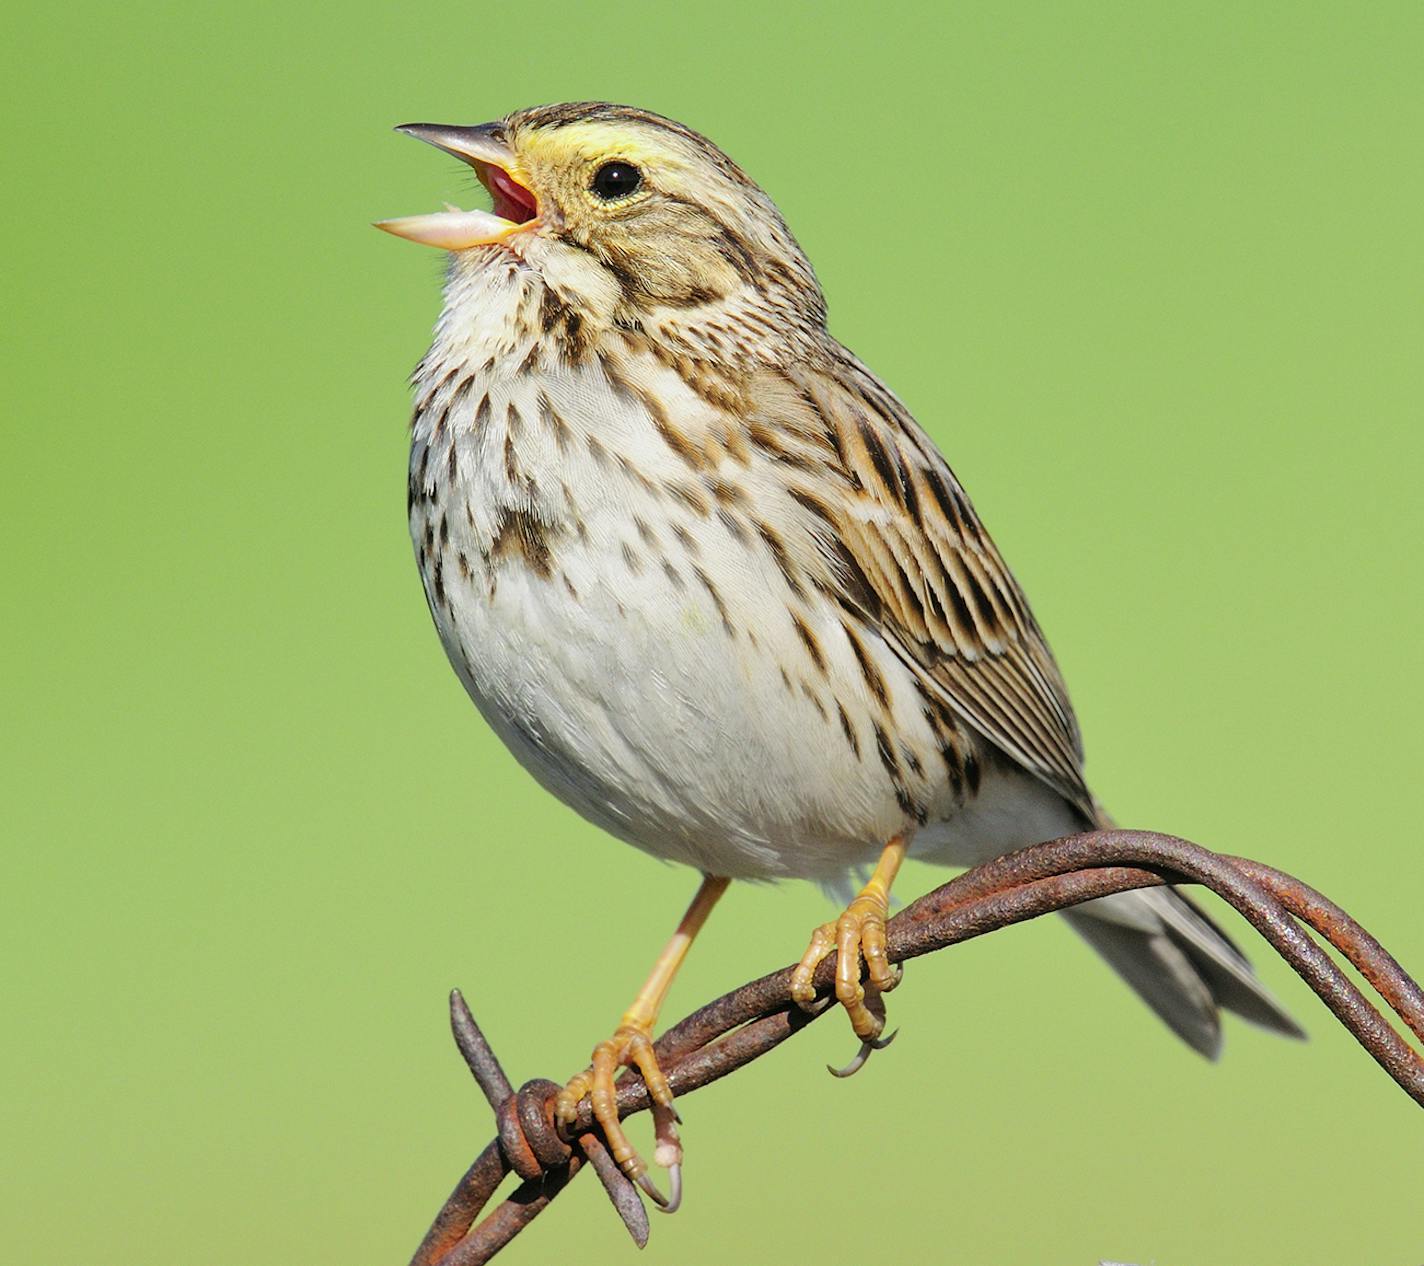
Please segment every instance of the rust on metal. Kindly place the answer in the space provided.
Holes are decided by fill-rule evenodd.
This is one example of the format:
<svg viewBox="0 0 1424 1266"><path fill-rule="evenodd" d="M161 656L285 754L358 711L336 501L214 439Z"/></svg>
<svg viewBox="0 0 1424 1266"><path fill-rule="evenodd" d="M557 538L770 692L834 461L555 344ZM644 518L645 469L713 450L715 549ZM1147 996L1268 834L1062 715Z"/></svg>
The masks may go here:
<svg viewBox="0 0 1424 1266"><path fill-rule="evenodd" d="M1340 907L1298 879L1259 862L1214 853L1176 837L1138 831L1106 830L1066 837L1009 854L958 876L905 908L887 923L887 957L894 964L1100 896L1167 883L1201 883L1231 904L1296 972L1359 1043L1414 1101L1424 1107L1424 1058L1309 934L1314 931L1352 965L1406 1028L1424 1043L1424 991L1374 938ZM553 1102L559 1086L543 1079L527 1082L515 1092L457 989L450 997L451 1023L457 1046L495 1114L497 1134L462 1176L413 1257L411 1266L475 1266L488 1261L538 1215L587 1163L594 1169L620 1218L639 1248L647 1242L650 1224L636 1189L608 1154L585 1100L577 1122L562 1134L554 1123ZM791 966L749 983L705 1005L665 1032L654 1046L675 1095L686 1095L762 1056L819 1017L795 1006L790 997ZM619 1080L618 1115L625 1117L650 1107L646 1087L634 1071ZM523 1182L482 1221L479 1214L511 1172ZM818 998L832 997L835 960L822 963L813 976Z"/></svg>

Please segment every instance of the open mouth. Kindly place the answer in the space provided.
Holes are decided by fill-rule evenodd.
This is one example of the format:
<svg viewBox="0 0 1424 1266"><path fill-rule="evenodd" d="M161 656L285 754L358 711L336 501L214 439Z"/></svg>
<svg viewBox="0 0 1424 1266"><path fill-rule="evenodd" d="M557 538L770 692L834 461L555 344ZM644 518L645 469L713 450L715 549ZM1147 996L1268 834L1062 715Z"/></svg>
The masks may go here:
<svg viewBox="0 0 1424 1266"><path fill-rule="evenodd" d="M532 191L517 178L518 168L513 152L505 141L503 127L499 123L468 127L412 123L396 128L468 163L493 199L493 211L465 210L448 206L444 212L378 221L376 227L408 240L453 251L499 242L538 219L538 200Z"/></svg>
<svg viewBox="0 0 1424 1266"><path fill-rule="evenodd" d="M493 215L515 224L524 224L535 218L538 211L537 200L534 194L516 181L502 168L490 163L476 161L474 165L478 178L490 193L493 200Z"/></svg>

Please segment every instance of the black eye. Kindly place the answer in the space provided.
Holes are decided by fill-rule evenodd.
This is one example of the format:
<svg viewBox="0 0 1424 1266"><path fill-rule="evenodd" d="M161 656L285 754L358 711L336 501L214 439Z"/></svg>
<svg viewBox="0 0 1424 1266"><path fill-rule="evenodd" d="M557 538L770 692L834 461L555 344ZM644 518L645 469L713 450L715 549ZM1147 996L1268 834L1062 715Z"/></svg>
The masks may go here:
<svg viewBox="0 0 1424 1266"><path fill-rule="evenodd" d="M618 161L610 161L599 167L592 177L591 189L601 200L612 201L631 195L638 189L642 181L642 174L638 167L626 162Z"/></svg>

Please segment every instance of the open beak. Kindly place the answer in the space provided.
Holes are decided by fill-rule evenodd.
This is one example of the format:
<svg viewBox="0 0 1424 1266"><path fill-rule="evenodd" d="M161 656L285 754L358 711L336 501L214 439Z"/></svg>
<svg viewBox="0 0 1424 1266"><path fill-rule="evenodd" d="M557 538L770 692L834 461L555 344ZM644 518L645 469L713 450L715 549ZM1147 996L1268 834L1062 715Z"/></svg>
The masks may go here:
<svg viewBox="0 0 1424 1266"><path fill-rule="evenodd" d="M521 180L515 157L504 138L504 125L496 123L467 127L420 123L400 125L396 130L419 139L470 164L493 199L493 212L452 208L443 212L377 221L374 226L405 239L451 251L500 242L510 234L535 222L538 214L537 198Z"/></svg>

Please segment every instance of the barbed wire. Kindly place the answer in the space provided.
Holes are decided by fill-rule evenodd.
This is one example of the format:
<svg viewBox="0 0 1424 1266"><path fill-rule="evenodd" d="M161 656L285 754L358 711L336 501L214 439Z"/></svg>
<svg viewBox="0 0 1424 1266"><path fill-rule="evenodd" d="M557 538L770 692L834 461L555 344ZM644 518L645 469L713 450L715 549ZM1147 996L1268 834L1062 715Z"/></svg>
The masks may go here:
<svg viewBox="0 0 1424 1266"><path fill-rule="evenodd" d="M1176 837L1138 831L1110 830L1085 833L1026 848L968 871L908 905L887 923L887 955L894 964L1097 897L1166 883L1203 885L1231 904L1294 969L1356 1040L1414 1101L1424 1107L1424 1059L1306 931L1312 929L1346 959L1420 1042L1424 1044L1424 991L1367 931L1329 899L1294 877L1259 862L1215 853ZM412 1266L477 1266L490 1260L544 1209L586 1164L593 1168L634 1242L643 1247L651 1229L641 1197L605 1148L586 1099L575 1124L566 1131L555 1125L552 1104L560 1086L539 1078L515 1091L457 989L450 997L451 1023L457 1046L495 1114L497 1132L456 1185L412 1259ZM700 1008L665 1032L654 1047L675 1095L685 1096L766 1054L828 1009L807 1013L792 1002L789 966L743 985ZM647 1089L636 1073L625 1073L617 1085L620 1118L649 1107ZM511 1172L522 1182L500 1205L476 1223L487 1202ZM833 998L834 955L814 975L818 998Z"/></svg>

